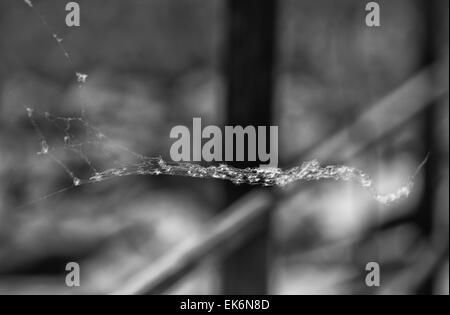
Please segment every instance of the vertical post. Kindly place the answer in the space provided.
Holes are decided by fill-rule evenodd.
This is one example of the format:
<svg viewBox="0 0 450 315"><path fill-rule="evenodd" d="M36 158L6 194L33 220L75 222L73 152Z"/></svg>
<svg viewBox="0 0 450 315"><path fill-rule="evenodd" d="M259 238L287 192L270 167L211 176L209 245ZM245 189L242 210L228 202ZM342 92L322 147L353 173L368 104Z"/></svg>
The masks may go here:
<svg viewBox="0 0 450 315"><path fill-rule="evenodd" d="M437 136L435 123L436 119L436 112L437 104L433 103L428 106L424 113L423 120L423 128L422 139L424 151L421 153L424 157L426 153L430 152L430 159L425 168L424 193L421 201L415 212L415 222L424 237L430 237L432 232L435 189L437 176L436 167L439 162L438 155L439 155L438 148L436 141ZM440 32L439 27L439 2L443 3L445 1L435 0L421 0L420 5L421 11L423 12L425 32L424 31L425 40L423 47L423 53L422 62L423 66L430 66L436 58L437 44ZM433 81L437 79L431 74L429 80Z"/></svg>
<svg viewBox="0 0 450 315"><path fill-rule="evenodd" d="M267 126L267 131L272 122L273 77L275 42L276 0L226 0L227 9L226 46L225 67L226 85L227 125L236 126ZM269 215L254 224L260 227L260 232L247 243L224 260L223 269L223 294L264 294L268 293L269 261L269 226L270 220ZM251 188L247 186L237 186L226 183L226 201L228 205L248 192ZM237 167L247 167L258 166L261 162L257 161L252 163L241 162L229 163Z"/></svg>
<svg viewBox="0 0 450 315"><path fill-rule="evenodd" d="M423 120L423 132L422 139L424 151L422 157L429 152L431 157L425 167L424 189L423 196L414 214L414 222L420 232L424 238L430 241L432 236L436 194L435 192L438 184L440 157L439 146L437 143L438 132L436 126L438 101L429 105L424 113ZM448 2L440 0L421 0L420 7L423 13L425 32L424 31L425 41L423 47L423 53L422 62L424 66L429 66L436 60L439 44L439 40L443 38L440 14L440 10L444 10L448 13ZM422 294L432 294L434 276L431 274L419 288L417 293ZM432 74L429 79L433 82L437 78Z"/></svg>

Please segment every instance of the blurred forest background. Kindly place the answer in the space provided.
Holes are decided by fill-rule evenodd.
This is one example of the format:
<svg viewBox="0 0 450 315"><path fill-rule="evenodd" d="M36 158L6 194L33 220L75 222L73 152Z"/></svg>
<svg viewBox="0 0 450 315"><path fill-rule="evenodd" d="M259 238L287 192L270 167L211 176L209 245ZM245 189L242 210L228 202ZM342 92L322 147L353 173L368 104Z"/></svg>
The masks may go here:
<svg viewBox="0 0 450 315"><path fill-rule="evenodd" d="M21 104L60 116L77 116L84 105L87 119L110 138L133 151L149 156L168 156L172 142L169 138L170 129L177 124L190 125L193 117L201 117L204 124L224 125L226 84L223 73L227 0L131 0L127 1L81 0L81 27L70 28L65 25L65 0L34 0L35 4L50 26L50 31L24 2L15 0L0 1L0 293L100 293L113 291L138 271L158 260L216 216L225 201L221 181L162 176L132 176L79 187L42 200L38 198L70 185L70 178L54 161L40 155L37 137ZM420 173L411 198L391 206L380 206L356 184L336 182L305 183L306 189L279 203L270 223L272 266L269 271L269 293L279 294L344 293L449 293L448 232L448 168L448 92L433 107L433 112L421 112L381 140L369 143L357 157L345 161L333 159L333 151L326 163L343 163L359 167L373 176L382 192L392 191L411 175L427 153L432 139L432 166ZM380 1L382 27L370 28L365 25L365 0L279 0L277 16L274 113L275 124L280 126L280 161L283 166L314 145L350 124L384 96L397 89L434 58L448 60L448 1L434 1L440 8L433 11L432 32L429 31L430 15L425 14L423 0ZM169 293L209 294L221 292L220 264L213 258L171 289ZM365 263L376 260L382 267L382 285L379 292L365 286ZM64 286L65 264L69 261L79 262L82 269L82 285L78 290ZM368 127L348 136L348 145L365 143L374 131ZM73 63L68 63L50 32L60 35ZM62 159L81 174L87 166L68 155ZM85 88L79 89L74 75L75 70L89 74ZM448 63L440 80L448 80Z"/></svg>

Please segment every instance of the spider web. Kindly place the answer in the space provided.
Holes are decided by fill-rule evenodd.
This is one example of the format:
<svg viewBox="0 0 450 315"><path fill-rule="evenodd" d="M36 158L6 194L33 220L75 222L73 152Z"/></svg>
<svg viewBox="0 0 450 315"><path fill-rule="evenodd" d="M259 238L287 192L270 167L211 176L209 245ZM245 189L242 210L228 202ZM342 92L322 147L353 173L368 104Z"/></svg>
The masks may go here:
<svg viewBox="0 0 450 315"><path fill-rule="evenodd" d="M43 113L27 107L28 116L37 133L40 144L40 151L36 154L47 156L59 164L71 179L74 187L92 183L102 182L113 178L134 175L162 175L185 176L196 178L228 180L237 185L242 184L266 186L285 186L298 181L334 180L339 181L353 181L362 187L377 201L382 204L388 204L409 196L414 184L414 178L426 162L428 157L420 164L413 176L395 192L384 194L379 193L369 175L357 168L343 165L331 165L323 166L316 160L307 161L298 166L284 170L277 168L262 167L254 168L237 168L224 164L213 166L206 166L189 162L173 162L165 160L160 156L150 157L139 154L115 143L94 126L82 117L63 117L55 116L47 112ZM57 155L60 150L73 153L87 165L91 175L84 178L79 177L68 164L63 162ZM43 124L46 130L55 129L61 134L57 138L52 140L55 144L51 144L42 128ZM91 157L96 155L101 162L98 167ZM111 167L105 167L105 160L107 160Z"/></svg>
<svg viewBox="0 0 450 315"><path fill-rule="evenodd" d="M363 171L354 167L342 165L332 165L322 166L318 160L307 161L298 166L285 170L278 168L261 167L257 168L237 168L224 164L208 166L187 162L173 162L165 160L160 156L150 157L139 154L115 143L93 125L85 118L83 108L80 116L74 117L66 117L56 116L47 112L41 112L31 107L25 106L29 119L35 130L40 144L40 150L37 154L47 156L60 166L72 180L72 186L46 196L40 199L49 197L66 190L88 184L101 182L114 178L133 175L162 175L185 176L206 179L218 179L230 181L237 185L241 184L265 186L278 186L282 187L300 181L334 180L339 181L351 181L356 183L365 190L378 202L386 205L402 199L408 197L411 193L416 175L427 161L428 157L420 164L416 171L405 184L393 192L385 194L380 193L375 187L373 180ZM85 176L81 176L67 163L59 157L61 151L72 154L80 159L88 166L89 174ZM27 5L32 8L49 31L69 63L73 65L69 54L62 43L63 39L54 33L44 18L31 0L23 0ZM75 70L75 78L82 89L89 75Z"/></svg>

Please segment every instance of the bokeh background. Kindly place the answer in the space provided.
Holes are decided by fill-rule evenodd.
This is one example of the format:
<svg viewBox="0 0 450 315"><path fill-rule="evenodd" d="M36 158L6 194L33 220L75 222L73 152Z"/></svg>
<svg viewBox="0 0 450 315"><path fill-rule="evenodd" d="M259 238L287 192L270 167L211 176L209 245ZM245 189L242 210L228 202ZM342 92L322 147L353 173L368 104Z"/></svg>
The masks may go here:
<svg viewBox="0 0 450 315"><path fill-rule="evenodd" d="M265 220L249 220L244 229L265 225L253 238L242 238L225 233L225 241L212 246L164 288L163 293L209 294L226 293L317 294L449 294L448 227L449 223L448 170L449 123L448 102L448 1L381 0L381 27L366 27L365 0L277 0L269 6L249 2L251 10L242 10L249 20L264 15L263 25L274 25L257 38L273 48L273 58L261 59L261 65L271 67L273 98L271 102L272 123L279 126L280 167L298 165L316 151L323 163L343 163L361 168L372 176L383 193L394 190L409 177L429 151L430 161L418 175L411 198L387 207L379 204L354 183L330 182L303 183L283 189L261 190L278 196ZM230 196L222 181L163 176L131 176L78 187L44 199L40 198L72 184L70 178L56 162L39 154L39 141L22 104L60 116L76 117L84 108L86 119L115 142L143 155L168 157L171 144L170 129L177 124L190 125L193 117L201 117L204 124L225 125L230 102L240 98L238 94L230 97L229 86L236 75L227 71L231 57L242 53L243 48L234 53L227 36L239 6L228 0L80 0L82 26L69 28L65 24L65 1L49 0L32 1L47 24L21 0L0 1L0 294L62 294L107 293L117 291L145 270L158 273L161 260L176 254L193 235L198 243L227 212ZM72 261L80 263L82 284L78 289L65 287L66 263ZM368 288L365 284L365 265L371 261L380 262L382 285ZM90 172L86 164L62 149L61 158L77 175ZM248 247L255 258L253 267L240 261L239 249ZM72 62L67 61L51 33L59 34ZM90 75L82 89L76 81L75 70ZM353 128L360 117L366 117L364 128ZM96 158L97 167L104 167L101 157ZM425 100L419 105L410 105L418 99ZM255 30L242 28L251 36ZM226 244L236 244L230 252Z"/></svg>

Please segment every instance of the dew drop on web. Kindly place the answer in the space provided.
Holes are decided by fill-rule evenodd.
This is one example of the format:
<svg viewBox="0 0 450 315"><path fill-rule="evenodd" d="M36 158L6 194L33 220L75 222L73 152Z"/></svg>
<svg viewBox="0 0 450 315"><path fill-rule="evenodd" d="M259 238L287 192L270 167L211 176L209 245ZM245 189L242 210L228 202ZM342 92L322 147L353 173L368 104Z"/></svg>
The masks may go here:
<svg viewBox="0 0 450 315"><path fill-rule="evenodd" d="M41 143L41 151L37 153L41 155L43 155L48 154L49 150L49 147L46 141L47 140L42 140Z"/></svg>
<svg viewBox="0 0 450 315"><path fill-rule="evenodd" d="M30 116L30 119L33 115L34 111L32 108L27 107L26 110L29 118Z"/></svg>
<svg viewBox="0 0 450 315"><path fill-rule="evenodd" d="M55 40L59 43L61 43L63 40L64 39L60 37L55 33L52 34L52 35Z"/></svg>
<svg viewBox="0 0 450 315"><path fill-rule="evenodd" d="M84 73L76 72L77 82L84 83L86 82L88 75Z"/></svg>
<svg viewBox="0 0 450 315"><path fill-rule="evenodd" d="M81 184L81 180L79 178L75 177L73 179L73 185L76 186L80 186Z"/></svg>

